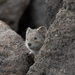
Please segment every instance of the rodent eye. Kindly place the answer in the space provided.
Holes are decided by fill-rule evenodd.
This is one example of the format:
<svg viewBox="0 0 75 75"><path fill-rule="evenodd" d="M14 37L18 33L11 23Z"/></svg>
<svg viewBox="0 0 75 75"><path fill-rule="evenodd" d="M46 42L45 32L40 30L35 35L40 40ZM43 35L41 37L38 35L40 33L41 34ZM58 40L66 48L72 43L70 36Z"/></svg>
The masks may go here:
<svg viewBox="0 0 75 75"><path fill-rule="evenodd" d="M36 36L35 38L34 36L34 40L37 40Z"/></svg>

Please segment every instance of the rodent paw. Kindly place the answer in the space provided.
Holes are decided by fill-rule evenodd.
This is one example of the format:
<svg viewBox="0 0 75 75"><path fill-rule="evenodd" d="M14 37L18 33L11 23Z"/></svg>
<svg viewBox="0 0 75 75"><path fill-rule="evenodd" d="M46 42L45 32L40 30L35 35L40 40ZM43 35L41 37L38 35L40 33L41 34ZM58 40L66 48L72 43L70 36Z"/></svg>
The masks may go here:
<svg viewBox="0 0 75 75"><path fill-rule="evenodd" d="M32 57L34 60L34 54L31 52L29 52L29 57Z"/></svg>

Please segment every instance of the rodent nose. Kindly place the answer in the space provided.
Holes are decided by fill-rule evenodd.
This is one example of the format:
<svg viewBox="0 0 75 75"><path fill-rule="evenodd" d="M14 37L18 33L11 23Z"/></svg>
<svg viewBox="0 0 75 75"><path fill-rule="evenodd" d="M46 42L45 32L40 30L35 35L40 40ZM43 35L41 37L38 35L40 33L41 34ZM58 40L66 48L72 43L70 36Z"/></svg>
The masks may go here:
<svg viewBox="0 0 75 75"><path fill-rule="evenodd" d="M28 43L28 46L31 46L31 43Z"/></svg>

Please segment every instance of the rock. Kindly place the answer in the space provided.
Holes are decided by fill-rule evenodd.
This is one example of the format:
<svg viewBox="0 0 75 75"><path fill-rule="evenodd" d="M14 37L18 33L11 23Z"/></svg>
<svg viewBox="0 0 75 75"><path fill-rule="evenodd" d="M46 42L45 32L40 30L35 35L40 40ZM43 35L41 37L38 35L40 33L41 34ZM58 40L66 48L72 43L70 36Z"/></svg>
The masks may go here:
<svg viewBox="0 0 75 75"><path fill-rule="evenodd" d="M32 19L31 18L32 22L32 26L33 25L37 28L40 26L46 26L47 28L46 21L46 15L45 11L46 13L45 8L45 0L32 0L30 6L30 11L31 9L30 13L31 11L30 15Z"/></svg>
<svg viewBox="0 0 75 75"><path fill-rule="evenodd" d="M21 16L24 10L26 10L27 7L30 1L31 0L0 0L0 20L2 20L9 24L12 29L16 31L17 31L18 27L18 24Z"/></svg>
<svg viewBox="0 0 75 75"><path fill-rule="evenodd" d="M47 16L46 23L48 27L52 24L55 19L57 13L62 6L62 0L45 0L46 2L46 10Z"/></svg>
<svg viewBox="0 0 75 75"><path fill-rule="evenodd" d="M70 0L66 1L68 0L63 0L64 5L63 5L65 9L69 10L73 12L75 15L75 5L74 7L75 3L75 0Z"/></svg>
<svg viewBox="0 0 75 75"><path fill-rule="evenodd" d="M33 63L34 61L33 62L33 57L32 57L28 54L28 50L25 48L24 44L24 40L16 33L14 32L16 31L12 31L9 26L5 23L1 21L0 22L0 75L26 75L27 72L29 68Z"/></svg>
<svg viewBox="0 0 75 75"><path fill-rule="evenodd" d="M74 75L75 73L75 14L74 14L75 12L71 9L66 9L65 10L64 5L59 11L57 14L55 19L53 23L49 28L49 30L48 30L45 42L43 46L39 52L35 59L35 64L34 62L33 66L31 66L27 74L25 75ZM69 3L70 3L70 1L72 0L64 0ZM73 0L72 1L71 3L74 4L75 4L75 1ZM71 8L73 7L68 6ZM51 1L53 0L49 0Z"/></svg>

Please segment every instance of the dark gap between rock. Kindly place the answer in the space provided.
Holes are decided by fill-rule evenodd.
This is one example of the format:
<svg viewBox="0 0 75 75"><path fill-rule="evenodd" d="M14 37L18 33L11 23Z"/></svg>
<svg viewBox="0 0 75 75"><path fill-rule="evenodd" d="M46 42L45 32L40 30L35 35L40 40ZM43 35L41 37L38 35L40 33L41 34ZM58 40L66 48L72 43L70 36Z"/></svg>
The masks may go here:
<svg viewBox="0 0 75 75"><path fill-rule="evenodd" d="M27 8L28 9L24 11L22 16L21 16L20 20L18 24L18 29L17 33L22 36L23 39L25 39L25 36L26 30L29 26L30 27L33 29L37 28L36 27L34 24L32 20L31 13L32 9L31 8L31 4L32 0Z"/></svg>

